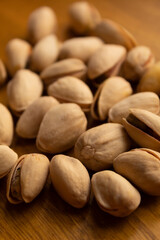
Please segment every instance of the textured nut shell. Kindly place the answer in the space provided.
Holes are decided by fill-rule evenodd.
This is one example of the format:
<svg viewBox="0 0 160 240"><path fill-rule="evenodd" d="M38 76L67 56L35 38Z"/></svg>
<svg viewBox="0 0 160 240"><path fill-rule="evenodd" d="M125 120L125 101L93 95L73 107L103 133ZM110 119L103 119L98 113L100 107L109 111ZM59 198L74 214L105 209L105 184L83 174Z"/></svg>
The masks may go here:
<svg viewBox="0 0 160 240"><path fill-rule="evenodd" d="M27 42L21 39L13 39L9 41L6 47L6 64L10 74L13 76L17 71L17 70L25 68L28 62L31 52L32 49L30 44Z"/></svg>
<svg viewBox="0 0 160 240"><path fill-rule="evenodd" d="M60 78L55 82L51 84L48 88L48 95L55 97L58 100L63 103L64 102L70 102L78 104L83 110L89 110L92 102L93 101L93 97L92 93L87 84L77 78L68 76L66 77Z"/></svg>
<svg viewBox="0 0 160 240"><path fill-rule="evenodd" d="M76 142L74 151L75 153L75 157L78 159L88 168L95 171L98 171L109 168L112 166L113 159L121 153L130 149L131 142L125 130L121 124L109 123L108 123L93 128L88 130L81 135Z"/></svg>
<svg viewBox="0 0 160 240"><path fill-rule="evenodd" d="M38 149L39 149L45 152L54 153L60 153L71 148L75 143L77 139L86 129L87 121L85 116L83 112L80 107L76 104L72 103L67 103L69 104L61 104L57 106L56 106L46 113L41 123L36 142Z"/></svg>
<svg viewBox="0 0 160 240"><path fill-rule="evenodd" d="M8 109L4 105L0 103L0 144L2 144L10 146L12 142L14 129L13 119L11 114Z"/></svg>
<svg viewBox="0 0 160 240"><path fill-rule="evenodd" d="M143 92L145 93L140 93L134 94L122 100L114 105L109 111L109 121L112 122L122 123L122 118L126 118L128 116L130 107L131 108L138 108L142 109L147 110L156 114L160 113L159 112L159 100L158 96L154 93L150 92Z"/></svg>
<svg viewBox="0 0 160 240"><path fill-rule="evenodd" d="M152 195L156 195L159 196L160 194L160 153L157 152L149 149L134 149L134 150L124 153L121 154L114 160L113 165L116 172L117 172L128 179L138 187L142 190L148 194Z"/></svg>
<svg viewBox="0 0 160 240"><path fill-rule="evenodd" d="M70 157L63 155L57 155L52 158L50 165L50 172L52 183L54 187L60 196L68 203L74 207L78 208L82 208L88 202L90 193L90 178L86 168L83 165L80 161L72 157Z"/></svg>
<svg viewBox="0 0 160 240"><path fill-rule="evenodd" d="M31 42L34 43L38 42L39 40L48 35L54 33L57 27L57 19L55 14L52 8L45 6L41 6L43 7L38 8L31 13L28 20L28 36Z"/></svg>
<svg viewBox="0 0 160 240"><path fill-rule="evenodd" d="M118 174L112 171L108 171L106 170L107 171L102 171L94 174L91 179L92 187L96 200L100 208L104 211L114 216L120 217L124 217L129 215L130 214L139 206L141 199L140 193L138 191L135 187L130 184L131 183Z"/></svg>
<svg viewBox="0 0 160 240"><path fill-rule="evenodd" d="M103 84L100 85L94 97L94 99L93 103L91 107L91 113L93 118L97 119L104 120L107 118L109 109L116 103L132 94L132 89L130 84L124 79L120 77L111 77L104 81Z"/></svg>
<svg viewBox="0 0 160 240"><path fill-rule="evenodd" d="M34 138L37 136L39 129L41 123L44 116L52 107L57 105L58 104L59 104L57 100L55 98L47 96L43 96L45 97L41 97L36 100L31 104L30 104L20 117L17 123L16 129L16 133L20 136L24 138Z"/></svg>
<svg viewBox="0 0 160 240"><path fill-rule="evenodd" d="M5 83L7 76L7 74L5 66L2 60L0 58L0 84L1 86L4 82Z"/></svg>
<svg viewBox="0 0 160 240"><path fill-rule="evenodd" d="M87 62L92 55L101 47L102 47L103 43L102 40L96 37L80 37L78 38L73 38L65 41L62 46L60 52L60 56L59 54L60 59L71 58L76 58L80 59L85 62Z"/></svg>

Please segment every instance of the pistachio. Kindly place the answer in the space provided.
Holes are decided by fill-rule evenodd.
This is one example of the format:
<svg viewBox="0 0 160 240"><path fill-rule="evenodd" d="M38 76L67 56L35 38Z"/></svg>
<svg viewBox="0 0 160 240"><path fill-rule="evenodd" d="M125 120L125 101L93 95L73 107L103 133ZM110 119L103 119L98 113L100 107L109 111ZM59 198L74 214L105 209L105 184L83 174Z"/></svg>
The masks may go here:
<svg viewBox="0 0 160 240"><path fill-rule="evenodd" d="M90 178L87 170L84 166L78 159L71 157L70 157L63 155L57 155L52 158L50 165L50 172L52 183L54 187L57 192L62 198L65 201L72 206L77 208L81 208L85 206L89 199L90 193Z"/></svg>
<svg viewBox="0 0 160 240"><path fill-rule="evenodd" d="M114 105L109 111L109 121L112 122L122 123L122 118L126 118L128 116L130 107L131 108L138 108L147 110L156 114L160 113L159 112L159 98L155 93L149 92L145 92L141 93L137 93L130 96L122 100Z"/></svg>
<svg viewBox="0 0 160 240"><path fill-rule="evenodd" d="M104 42L109 43L121 45L128 49L128 50L136 46L136 41L134 37L123 27L117 23L111 20L107 19L104 19L98 23L95 28L95 34L103 40Z"/></svg>
<svg viewBox="0 0 160 240"><path fill-rule="evenodd" d="M96 8L91 4L85 1L77 2L72 3L69 9L70 22L72 30L76 33L79 34L87 34L92 31L95 26L100 20L101 19L100 14Z"/></svg>
<svg viewBox="0 0 160 240"><path fill-rule="evenodd" d="M116 103L128 96L132 94L132 89L130 84L124 79L120 77L111 77L107 79L99 86L99 87L94 97L94 100L91 107L91 113L93 118L96 119L105 120L108 116L108 112L111 107Z"/></svg>
<svg viewBox="0 0 160 240"><path fill-rule="evenodd" d="M54 33L57 27L57 19L53 9L47 6L42 6L33 11L30 15L28 21L28 36L30 41L35 44L36 43L41 39L46 36L51 34Z"/></svg>
<svg viewBox="0 0 160 240"><path fill-rule="evenodd" d="M31 154L22 155L18 160L12 169L9 175L8 174L7 189L7 198L10 203L17 204L23 202L28 203L32 201L41 191L44 186L45 182L46 182L49 170L49 161L48 159L45 155L33 153Z"/></svg>
<svg viewBox="0 0 160 240"><path fill-rule="evenodd" d="M95 85L99 85L102 82L108 77L113 76L118 74L120 67L124 60L126 55L126 49L122 46L111 44L106 44L103 46L93 54L89 60L88 65L88 75L89 77Z"/></svg>
<svg viewBox="0 0 160 240"><path fill-rule="evenodd" d="M48 95L55 97L57 100L63 103L68 102L75 103L79 105L82 109L84 111L89 111L91 104L93 100L93 96L92 93L87 84L77 78L68 76L66 77L60 78L55 82L51 84L48 88Z"/></svg>
<svg viewBox="0 0 160 240"><path fill-rule="evenodd" d="M67 104L62 104L55 106L49 111L47 112L42 121L38 134L36 142L37 146L38 149L45 152L52 153L60 153L73 147L77 139L86 129L87 121L85 116L83 112L80 107L76 104L72 103L65 103Z"/></svg>
<svg viewBox="0 0 160 240"><path fill-rule="evenodd" d="M17 38L9 41L6 47L6 64L10 74L13 76L17 71L17 70L25 68L29 60L29 59L31 52L31 47L29 43L21 39L17 39Z"/></svg>
<svg viewBox="0 0 160 240"><path fill-rule="evenodd" d="M62 60L61 61L54 63L43 70L40 76L46 85L48 85L52 83L58 79L59 78L67 76L73 76L81 79L84 80L86 79L87 68L86 66L81 60L73 58L68 59Z"/></svg>
<svg viewBox="0 0 160 240"><path fill-rule="evenodd" d="M115 171L125 177L143 191L151 195L160 196L160 153L146 148L142 148L140 149L135 149L125 153L120 154L114 161L113 164Z"/></svg>
<svg viewBox="0 0 160 240"><path fill-rule="evenodd" d="M17 123L16 129L16 133L21 137L26 138L36 138L37 135L39 130L40 125L44 116L52 107L57 105L58 104L59 104L57 100L55 98L47 96L43 96L45 97L40 97L27 107L27 108L22 114L19 119Z"/></svg>
<svg viewBox="0 0 160 240"><path fill-rule="evenodd" d="M60 56L59 54L60 59L71 58L77 58L83 61L83 62L87 62L92 55L101 47L102 47L103 43L102 40L96 37L80 37L78 38L73 38L65 41L62 46L60 52Z"/></svg>
<svg viewBox="0 0 160 240"><path fill-rule="evenodd" d="M114 216L119 217L125 217L132 213L135 209L139 206L141 199L140 193L138 191L131 183L121 176L113 171L106 170L94 174L92 177L91 182L93 191L97 202L100 208L104 211Z"/></svg>
<svg viewBox="0 0 160 240"><path fill-rule="evenodd" d="M108 123L90 129L83 133L78 139L75 145L75 157L81 161L86 167L94 171L98 171L112 167L113 159L121 153L130 149L131 142L124 128L121 124L109 123Z"/></svg>
<svg viewBox="0 0 160 240"><path fill-rule="evenodd" d="M0 103L0 144L5 145L6 145L10 146L12 142L14 129L13 120L12 116L8 109L4 105Z"/></svg>
<svg viewBox="0 0 160 240"><path fill-rule="evenodd" d="M38 75L30 71L31 70L22 69L17 72L12 80L8 83L7 90L7 94L10 108L13 110L14 114L18 116L35 100L41 96L43 89L43 85Z"/></svg>
<svg viewBox="0 0 160 240"><path fill-rule="evenodd" d="M6 82L7 74L5 66L2 60L0 58L0 86L4 84Z"/></svg>

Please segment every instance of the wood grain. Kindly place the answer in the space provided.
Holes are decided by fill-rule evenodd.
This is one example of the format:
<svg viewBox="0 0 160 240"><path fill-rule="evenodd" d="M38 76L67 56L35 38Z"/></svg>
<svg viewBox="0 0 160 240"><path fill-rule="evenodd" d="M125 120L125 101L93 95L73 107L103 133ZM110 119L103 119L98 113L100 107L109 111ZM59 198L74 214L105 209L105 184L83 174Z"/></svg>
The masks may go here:
<svg viewBox="0 0 160 240"><path fill-rule="evenodd" d="M59 240L98 240L102 239L117 240L140 240L160 239L160 198L156 197L150 197L146 195L142 194L142 202L139 208L130 216L122 219L113 217L101 211L98 207L94 199L91 199L89 204L83 209L79 210L73 208L64 202L56 193L50 183L50 178L46 186L40 195L30 204L22 204L15 206L7 202L6 197L6 179L1 179L0 184L0 240L7 239L40 240L38 239ZM160 51L160 13L159 15L160 4L160 0L130 0L92 0L91 2L99 9L103 17L110 18L125 26L137 39L139 43L150 46L157 59L159 59ZM32 10L39 6L48 5L54 8L57 14L59 23L59 28L58 35L61 40L65 39L67 35L68 20L67 9L72 0L35 0L31 1L25 0L0 0L0 57L4 60L4 49L8 40L15 37L26 38L26 25L28 16ZM25 153L38 152L33 141L23 140L15 136L14 141L12 146L14 150L18 152L19 156ZM0 91L0 102L7 105L6 90L5 85Z"/></svg>

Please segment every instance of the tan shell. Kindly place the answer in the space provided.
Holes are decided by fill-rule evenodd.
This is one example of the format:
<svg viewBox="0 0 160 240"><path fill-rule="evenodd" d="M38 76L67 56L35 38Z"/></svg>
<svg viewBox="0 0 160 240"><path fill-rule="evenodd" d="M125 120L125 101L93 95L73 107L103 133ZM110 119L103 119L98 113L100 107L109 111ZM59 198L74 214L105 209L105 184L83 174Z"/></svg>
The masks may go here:
<svg viewBox="0 0 160 240"><path fill-rule="evenodd" d="M46 85L48 85L52 83L58 79L59 78L67 76L73 76L81 79L84 80L86 79L87 68L86 66L81 60L73 58L68 59L62 60L53 64L49 66L43 70L40 76Z"/></svg>
<svg viewBox="0 0 160 240"><path fill-rule="evenodd" d="M89 199L90 193L90 178L87 170L82 163L78 160L72 157L70 157L63 155L57 155L52 158L50 165L50 172L52 183L55 189L58 193L63 199L65 201L72 206L77 208L81 208L85 206Z"/></svg>
<svg viewBox="0 0 160 240"><path fill-rule="evenodd" d="M41 97L36 100L31 104L30 104L20 117L17 123L16 129L16 133L21 137L26 138L36 138L37 135L39 130L40 125L44 116L52 107L57 105L59 104L57 100L55 98L47 96L43 96L45 97Z"/></svg>
<svg viewBox="0 0 160 240"><path fill-rule="evenodd" d="M85 1L78 1L80 2L75 2L70 5L69 11L70 21L71 27L74 32L78 34L86 34L92 30L100 20L101 19L100 14L96 8L91 4Z"/></svg>
<svg viewBox="0 0 160 240"><path fill-rule="evenodd" d="M94 171L99 171L101 170L110 168L112 165L113 159L121 153L130 149L131 142L124 128L121 124L109 123L107 123L90 129L83 133L78 139L75 145L75 150L74 148L75 156L75 157L81 161L86 167Z"/></svg>
<svg viewBox="0 0 160 240"><path fill-rule="evenodd" d="M95 34L103 40L104 42L109 43L121 45L128 49L130 49L137 45L135 38L123 27L115 22L111 20L107 19L104 19L96 25L95 30Z"/></svg>
<svg viewBox="0 0 160 240"><path fill-rule="evenodd" d="M15 163L18 159L18 157L17 153L15 153L12 149L5 145L0 145L0 178L1 178L7 175Z"/></svg>
<svg viewBox="0 0 160 240"><path fill-rule="evenodd" d="M77 139L86 129L87 124L87 120L83 112L80 107L76 104L72 103L67 103L65 104L61 104L54 107L49 111L47 112L42 121L38 134L36 142L37 146L38 149L42 151L55 154L56 153L60 153L73 147Z"/></svg>
<svg viewBox="0 0 160 240"><path fill-rule="evenodd" d="M29 60L29 59L31 52L32 49L30 44L24 40L15 38L9 41L6 47L6 64L10 74L13 76L19 69L21 69L25 68Z"/></svg>
<svg viewBox="0 0 160 240"><path fill-rule="evenodd" d="M102 47L103 43L104 42L100 39L96 37L80 37L78 38L73 38L65 41L62 46L60 52L59 58L61 59L70 58L77 58L83 61L83 62L87 62L92 55L100 48Z"/></svg>
<svg viewBox="0 0 160 240"><path fill-rule="evenodd" d="M132 88L130 84L123 78L119 77L112 77L107 79L99 86L99 87L94 97L94 100L91 107L91 112L92 116L94 119L105 120L108 116L108 112L111 107L118 102L126 97L127 97L132 94Z"/></svg>
<svg viewBox="0 0 160 240"><path fill-rule="evenodd" d="M104 211L114 216L119 217L125 217L132 213L139 205L141 201L141 197L139 192L138 191L131 183L121 176L113 171L106 170L94 174L91 179L92 187L96 200L100 208Z"/></svg>
<svg viewBox="0 0 160 240"><path fill-rule="evenodd" d="M69 102L78 104L83 110L84 111L89 111L91 105L93 100L93 96L91 91L87 84L86 84L78 78L68 76L66 77L60 78L55 82L51 84L48 88L48 95L55 97L58 101L63 102L61 103Z"/></svg>
<svg viewBox="0 0 160 240"><path fill-rule="evenodd" d="M30 70L22 69L24 70L19 70L15 75L13 79L8 83L7 89L7 93L9 105L10 107L17 116L18 116L34 101L41 96L43 89L43 85L41 80L38 75L33 72L30 71Z"/></svg>
<svg viewBox="0 0 160 240"><path fill-rule="evenodd" d="M10 203L17 204L23 202L28 203L32 201L39 194L43 188L47 179L48 174L49 170L49 162L48 158L44 155L35 153L30 154L22 155L18 160L12 169L8 177L7 186L7 198Z"/></svg>
<svg viewBox="0 0 160 240"><path fill-rule="evenodd" d="M13 119L11 114L7 108L7 107L0 103L0 144L5 145L6 145L10 146L12 142L14 129Z"/></svg>
<svg viewBox="0 0 160 240"><path fill-rule="evenodd" d="M146 92L142 93L137 93L130 96L122 100L114 105L109 111L109 121L112 122L122 123L122 118L126 118L128 116L130 107L131 108L138 108L147 110L156 114L160 113L159 112L159 98L155 93L149 92Z"/></svg>
<svg viewBox="0 0 160 240"><path fill-rule="evenodd" d="M128 179L135 185L148 194L153 195L160 196L160 153L149 149L141 148L143 149L135 149L125 153L120 154L114 161L113 164L115 171L117 172Z"/></svg>
<svg viewBox="0 0 160 240"><path fill-rule="evenodd" d="M28 21L28 36L30 41L35 44L36 43L41 39L46 36L51 34L54 33L57 27L57 19L53 9L47 6L43 6L34 10L30 15Z"/></svg>
<svg viewBox="0 0 160 240"><path fill-rule="evenodd" d="M7 78L7 74L5 66L2 60L0 58L0 86L5 83Z"/></svg>

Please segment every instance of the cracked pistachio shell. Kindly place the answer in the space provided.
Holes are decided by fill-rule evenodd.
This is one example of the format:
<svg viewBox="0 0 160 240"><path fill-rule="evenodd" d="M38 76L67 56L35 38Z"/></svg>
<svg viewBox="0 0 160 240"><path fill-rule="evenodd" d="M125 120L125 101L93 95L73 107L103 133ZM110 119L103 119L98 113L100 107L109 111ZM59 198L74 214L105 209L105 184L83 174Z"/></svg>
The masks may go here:
<svg viewBox="0 0 160 240"><path fill-rule="evenodd" d="M118 74L120 67L124 60L126 55L126 50L123 46L111 44L105 44L98 50L93 54L89 60L88 65L88 75L89 77L95 85L98 85L102 82L108 77L113 76Z"/></svg>
<svg viewBox="0 0 160 240"><path fill-rule="evenodd" d="M85 1L78 2L72 3L69 8L70 24L73 31L78 34L86 34L92 31L93 29L100 20L101 19L100 14L96 8L91 4Z"/></svg>
<svg viewBox="0 0 160 240"><path fill-rule="evenodd" d="M78 137L86 130L87 124L87 120L83 112L80 107L76 104L72 103L68 103L64 104L61 104L54 107L49 111L46 114L43 119L41 123L36 142L37 148L42 151L55 154L56 153L60 153L65 151L68 150L73 147Z"/></svg>
<svg viewBox="0 0 160 240"><path fill-rule="evenodd" d="M130 107L131 108L138 108L147 110L156 114L160 113L159 112L159 99L158 95L152 92L145 92L141 93L137 93L130 96L122 100L114 105L109 111L109 122L113 122L122 123L122 118L126 118L128 116Z"/></svg>
<svg viewBox="0 0 160 240"><path fill-rule="evenodd" d="M15 38L9 41L6 47L6 64L10 74L13 76L18 70L25 68L29 60L29 59L31 52L32 49L30 44L24 40Z"/></svg>
<svg viewBox="0 0 160 240"><path fill-rule="evenodd" d="M62 198L65 201L72 206L77 208L81 208L85 206L89 199L90 193L90 178L87 170L84 166L78 159L71 157L63 155L57 155L52 158L50 165L50 170L51 180L54 187L57 192Z"/></svg>
<svg viewBox="0 0 160 240"><path fill-rule="evenodd" d="M71 58L77 58L83 61L83 62L87 62L92 55L100 48L103 46L103 41L97 37L80 37L78 38L73 38L65 41L62 46L60 52L59 57L60 59Z"/></svg>
<svg viewBox="0 0 160 240"><path fill-rule="evenodd" d="M2 60L0 58L0 86L4 84L6 82L7 76L7 72L4 64Z"/></svg>
<svg viewBox="0 0 160 240"><path fill-rule="evenodd" d="M7 107L0 103L0 144L10 146L12 142L14 129L13 119L11 114Z"/></svg>
<svg viewBox="0 0 160 240"><path fill-rule="evenodd" d="M43 38L50 34L54 33L57 27L57 19L53 9L47 6L43 6L34 10L30 15L28 21L28 36L30 41L34 44L36 43Z"/></svg>
<svg viewBox="0 0 160 240"><path fill-rule="evenodd" d="M44 155L35 153L30 154L22 155L18 160L12 169L9 175L8 174L7 187L7 198L10 203L17 204L23 202L27 203L31 202L34 198L36 198L43 188L47 179L48 174L49 170L49 162L48 158Z"/></svg>
<svg viewBox="0 0 160 240"><path fill-rule="evenodd" d="M17 153L15 153L12 149L5 145L0 145L0 178L2 178L7 175L15 163L18 159L18 157Z"/></svg>
<svg viewBox="0 0 160 240"><path fill-rule="evenodd" d="M139 205L141 201L141 197L140 194L136 188L128 181L125 178L118 174L112 171L106 170L94 174L92 177L91 182L94 195L97 202L100 208L104 211L114 216L119 217L125 217L132 213Z"/></svg>
<svg viewBox="0 0 160 240"><path fill-rule="evenodd" d="M31 70L22 69L24 70L19 70L15 75L13 79L8 83L7 89L7 93L9 105L15 114L15 115L20 116L21 113L34 101L41 96L43 89L43 85L41 80L38 75L33 72L29 71Z"/></svg>
<svg viewBox="0 0 160 240"><path fill-rule="evenodd" d="M51 84L48 88L48 95L55 97L57 100L63 103L67 102L74 103L78 104L82 109L84 111L89 111L91 105L93 100L93 96L91 91L87 84L86 84L78 78L68 76L66 77L60 78L55 82Z"/></svg>
<svg viewBox="0 0 160 240"><path fill-rule="evenodd" d="M59 104L59 103L55 98L47 96L43 96L34 101L34 102L27 107L27 108L22 114L19 119L17 123L16 129L16 133L21 137L26 138L36 138L37 135L39 130L40 125L45 114L53 107Z"/></svg>
<svg viewBox="0 0 160 240"><path fill-rule="evenodd" d="M111 123L107 123L102 125L90 129L83 133L78 139L75 145L75 150L74 148L75 156L75 157L81 161L86 167L94 171L98 171L112 167L113 159L121 153L126 151L130 149L131 141L128 136L124 128L121 124Z"/></svg>
<svg viewBox="0 0 160 240"><path fill-rule="evenodd" d="M108 116L108 112L111 107L116 103L132 94L132 88L128 81L121 77L112 77L107 79L99 86L99 87L94 97L94 100L91 107L91 114L94 119L105 120Z"/></svg>
<svg viewBox="0 0 160 240"><path fill-rule="evenodd" d="M58 79L59 78L67 76L71 76L79 78L83 80L85 80L86 79L87 69L86 65L79 59L74 58L70 58L70 59L61 60L61 61L54 63L49 66L42 71L40 76L46 85L48 85L52 83Z"/></svg>
<svg viewBox="0 0 160 240"><path fill-rule="evenodd" d="M59 50L59 45L58 40L56 36L52 34L53 35L49 35L43 38L37 43L33 49L31 56L30 63L30 68L34 71L40 72L54 62L55 62L58 56Z"/></svg>
<svg viewBox="0 0 160 240"><path fill-rule="evenodd" d="M108 19L104 19L98 23L95 28L95 34L103 40L104 42L109 43L121 45L128 49L128 50L136 46L137 44L135 39L125 28L113 21Z"/></svg>
<svg viewBox="0 0 160 240"><path fill-rule="evenodd" d="M113 165L116 172L120 174L126 178L139 188L146 193L151 195L160 196L160 153L146 148L141 148L139 149L135 149L121 154L116 158L114 160Z"/></svg>
<svg viewBox="0 0 160 240"><path fill-rule="evenodd" d="M152 149L158 151L160 151L160 116L157 115L148 111L142 109L138 109L134 108L136 109L130 109L130 112L127 118L126 119L124 118L122 123L123 123L124 126L129 135L139 146Z"/></svg>

